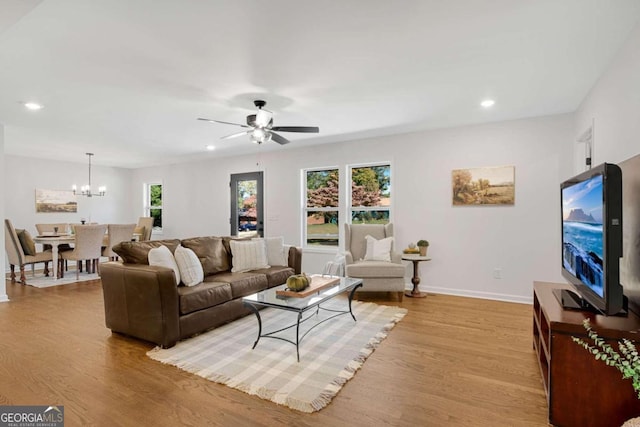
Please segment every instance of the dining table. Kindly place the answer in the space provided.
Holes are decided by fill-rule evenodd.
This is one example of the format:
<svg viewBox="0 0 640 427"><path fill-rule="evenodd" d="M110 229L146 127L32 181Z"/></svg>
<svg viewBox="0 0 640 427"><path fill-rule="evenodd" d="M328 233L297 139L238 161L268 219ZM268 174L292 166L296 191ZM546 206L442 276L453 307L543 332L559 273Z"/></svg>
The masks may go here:
<svg viewBox="0 0 640 427"><path fill-rule="evenodd" d="M52 249L53 275L53 279L56 280L59 278L58 271L59 245L64 244L71 244L75 242L75 235L71 233L58 233L60 234L44 235L39 235L34 238L34 242L40 244L46 244L51 245ZM103 239L103 246L107 246L109 243L109 237L106 233ZM133 233L132 240L138 241L141 237L141 233Z"/></svg>
<svg viewBox="0 0 640 427"><path fill-rule="evenodd" d="M75 237L73 234L61 233L62 234L50 235L43 235L37 236L33 239L35 243L51 245L52 249L53 275L53 279L56 280L58 279L58 256L59 252L58 248L60 244L69 244L75 242Z"/></svg>

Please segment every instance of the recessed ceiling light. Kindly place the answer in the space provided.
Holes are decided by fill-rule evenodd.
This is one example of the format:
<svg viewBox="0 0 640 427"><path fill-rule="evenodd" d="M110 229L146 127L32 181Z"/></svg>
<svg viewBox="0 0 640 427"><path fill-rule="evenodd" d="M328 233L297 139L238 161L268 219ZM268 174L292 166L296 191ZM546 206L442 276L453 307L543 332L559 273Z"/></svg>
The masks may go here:
<svg viewBox="0 0 640 427"><path fill-rule="evenodd" d="M487 100L483 100L480 105L485 108L488 108L494 105L495 103L495 101L491 99L485 99Z"/></svg>
<svg viewBox="0 0 640 427"><path fill-rule="evenodd" d="M211 145L207 145L206 148L209 151L213 151L215 150L215 146Z"/></svg>
<svg viewBox="0 0 640 427"><path fill-rule="evenodd" d="M43 108L44 107L40 104L33 102L28 102L24 103L24 105L27 109L32 110L39 110Z"/></svg>

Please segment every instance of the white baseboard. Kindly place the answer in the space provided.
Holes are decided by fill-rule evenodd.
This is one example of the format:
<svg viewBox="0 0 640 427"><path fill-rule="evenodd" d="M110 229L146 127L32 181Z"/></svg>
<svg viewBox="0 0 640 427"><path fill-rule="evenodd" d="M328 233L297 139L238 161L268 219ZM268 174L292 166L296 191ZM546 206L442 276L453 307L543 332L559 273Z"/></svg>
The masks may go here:
<svg viewBox="0 0 640 427"><path fill-rule="evenodd" d="M487 292L473 291L462 289L455 289L438 287L428 286L420 286L420 290L423 292L428 292L433 293L467 297L474 298L496 300L501 301L518 303L532 305L533 303L533 296L529 297L524 297L517 295L513 295ZM407 290L413 289L413 285L408 285Z"/></svg>

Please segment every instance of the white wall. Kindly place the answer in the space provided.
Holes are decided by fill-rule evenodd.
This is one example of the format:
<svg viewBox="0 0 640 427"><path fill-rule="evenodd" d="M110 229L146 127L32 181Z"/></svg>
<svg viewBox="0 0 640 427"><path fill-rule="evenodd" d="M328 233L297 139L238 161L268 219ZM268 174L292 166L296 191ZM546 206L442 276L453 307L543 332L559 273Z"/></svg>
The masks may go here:
<svg viewBox="0 0 640 427"><path fill-rule="evenodd" d="M16 228L26 228L32 235L36 234L35 223L61 222L78 223L82 218L99 223L136 223L138 218L132 215L131 184L132 171L128 169L105 167L92 165L92 186L96 188L100 185L107 185L107 196L89 198L77 195L78 213L35 213L35 189L70 190L72 184L83 185L88 182L88 163L54 162L41 159L5 155L5 163L4 178L9 185L4 197L5 207L5 217L11 220Z"/></svg>
<svg viewBox="0 0 640 427"><path fill-rule="evenodd" d="M0 212L4 212L7 181L4 174L5 166L4 143L4 127L0 122ZM0 302L5 302L9 300L6 293L6 280L0 280ZM0 277L5 277L6 272L5 263L0 263ZM4 220L0 232L0 238L3 243L4 241ZM0 252L4 258L6 258L6 254L3 244Z"/></svg>
<svg viewBox="0 0 640 427"><path fill-rule="evenodd" d="M618 163L640 153L640 24L638 24L609 67L589 93L576 113L576 138L582 130L588 129L593 119L594 125L594 166L603 162Z"/></svg>
<svg viewBox="0 0 640 427"><path fill-rule="evenodd" d="M288 243L301 244L300 191L300 169L338 165L343 172L348 164L387 161L392 163L393 219L398 249L423 237L431 242L429 252L434 261L422 266L422 288L432 291L525 302L531 301L533 280L562 281L559 270L559 181L572 171L572 144L574 131L572 114L402 135L268 153L221 159L140 169L133 172L133 200L142 200L143 183L153 181L163 181L164 234L153 238L166 238L229 234L229 174L260 170L265 170L265 233L270 236L283 235ZM516 167L516 204L510 207L453 207L451 201L451 170L458 168L512 165ZM303 268L310 273L317 272L335 252L305 251ZM494 268L502 269L502 279L494 279Z"/></svg>

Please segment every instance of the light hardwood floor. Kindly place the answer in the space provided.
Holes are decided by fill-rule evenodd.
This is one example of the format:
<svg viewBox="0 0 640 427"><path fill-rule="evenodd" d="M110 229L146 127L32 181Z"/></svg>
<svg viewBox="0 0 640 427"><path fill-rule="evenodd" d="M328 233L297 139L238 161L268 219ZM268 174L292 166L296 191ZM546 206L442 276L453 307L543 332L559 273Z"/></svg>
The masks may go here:
<svg viewBox="0 0 640 427"><path fill-rule="evenodd" d="M111 333L104 325L101 283L97 281L40 289L7 282L7 291L11 301L0 305L0 405L64 405L66 426L179 426L260 426L285 425L308 426L547 426L547 406L532 345L532 307L527 305L432 294L423 299L405 298L401 304L368 295L360 298L380 303L401 305L410 311L327 408L313 414L302 414L159 363L144 356L153 345Z"/></svg>

